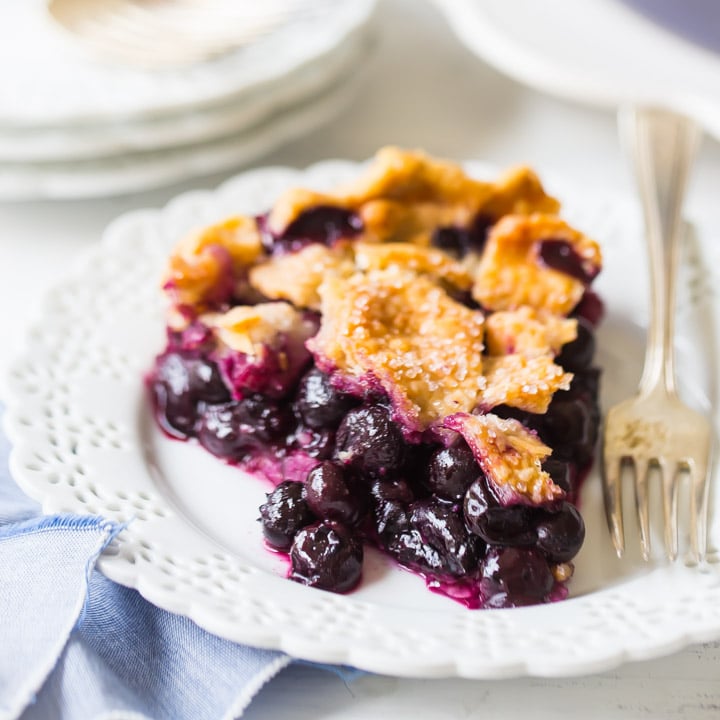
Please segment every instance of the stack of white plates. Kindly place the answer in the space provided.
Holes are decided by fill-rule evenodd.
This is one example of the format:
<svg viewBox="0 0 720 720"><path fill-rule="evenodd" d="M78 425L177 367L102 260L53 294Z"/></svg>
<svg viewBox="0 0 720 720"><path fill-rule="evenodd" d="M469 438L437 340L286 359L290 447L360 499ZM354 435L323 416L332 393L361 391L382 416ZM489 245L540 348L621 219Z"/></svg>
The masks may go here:
<svg viewBox="0 0 720 720"><path fill-rule="evenodd" d="M0 0L0 200L84 198L136 192L239 166L328 120L351 96L370 43L369 28L375 0L322 0L312 3L312 13L297 13L252 43L220 57L180 68L151 71L102 61L86 53L56 30L47 13L47 0Z"/></svg>

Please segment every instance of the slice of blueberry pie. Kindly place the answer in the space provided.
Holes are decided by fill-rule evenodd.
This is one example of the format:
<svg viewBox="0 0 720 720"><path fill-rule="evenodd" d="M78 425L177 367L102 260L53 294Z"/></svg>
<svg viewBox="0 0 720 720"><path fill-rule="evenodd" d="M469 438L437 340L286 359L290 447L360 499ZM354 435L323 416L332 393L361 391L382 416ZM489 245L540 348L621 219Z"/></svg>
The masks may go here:
<svg viewBox="0 0 720 720"><path fill-rule="evenodd" d="M473 607L510 607L563 599L585 529L576 506L579 486L592 460L598 427L598 369L593 367L594 331L603 307L589 287L602 265L598 245L558 217L559 206L528 168L519 168L490 183L470 178L459 166L417 153L386 147L353 184L329 194L299 188L285 192L264 215L233 217L182 240L169 260L163 287L168 299L168 343L147 379L157 420L170 437L195 440L213 454L275 485L259 511L267 545L289 555L293 581L343 593L360 582L364 547L369 543L425 578L429 587Z"/></svg>

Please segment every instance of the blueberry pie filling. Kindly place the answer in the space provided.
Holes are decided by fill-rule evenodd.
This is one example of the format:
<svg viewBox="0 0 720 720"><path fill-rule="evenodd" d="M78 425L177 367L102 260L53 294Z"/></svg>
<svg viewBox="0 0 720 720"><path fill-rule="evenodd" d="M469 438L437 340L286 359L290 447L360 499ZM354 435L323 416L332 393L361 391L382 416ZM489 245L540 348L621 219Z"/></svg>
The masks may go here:
<svg viewBox="0 0 720 720"><path fill-rule="evenodd" d="M275 485L259 510L266 544L290 557L290 579L321 589L347 593L361 581L364 546L372 545L425 578L428 586L473 608L513 607L563 599L585 532L577 505L579 488L593 458L599 420L594 330L602 315L602 304L589 287L602 266L598 244L560 219L559 206L527 167L510 171L495 182L475 181L458 166L414 152L385 147L354 183L331 194L296 188L283 194L265 215L234 217L184 239L171 255L162 285L168 300L167 346L147 378L158 425L171 437L199 442L207 451Z"/></svg>

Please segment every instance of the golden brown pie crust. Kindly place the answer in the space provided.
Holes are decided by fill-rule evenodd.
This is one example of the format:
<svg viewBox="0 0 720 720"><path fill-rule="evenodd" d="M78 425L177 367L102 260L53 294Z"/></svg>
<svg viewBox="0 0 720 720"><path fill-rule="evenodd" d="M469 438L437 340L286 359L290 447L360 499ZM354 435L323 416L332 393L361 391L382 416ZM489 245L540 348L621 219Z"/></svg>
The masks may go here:
<svg viewBox="0 0 720 720"><path fill-rule="evenodd" d="M539 257L543 240L566 241L592 277L603 263L598 244L559 218L559 202L546 193L536 175L528 167L511 170L494 183L474 179L455 163L433 159L421 152L390 147L382 149L354 183L332 193L293 188L280 196L261 226L256 218L237 216L196 233L179 244L170 259L163 281L170 303L170 324L176 328L198 321L207 326L223 349L252 354L301 323L307 310L320 314L320 331L306 342L319 367L351 387L373 388L388 395L397 420L408 433L452 429L464 435L493 483L533 503L546 502L563 494L539 465L551 450L519 422L497 418L491 408L501 404L534 413L545 413L556 390L567 389L573 376L553 362L563 345L576 338L576 320L567 317L587 289L582 280L546 266ZM276 238L307 210L327 206L346 209L359 219L358 232L327 245L315 242L290 251L275 252L263 243L263 231ZM484 247L470 248L462 258L432 243L439 228L469 228L480 217L492 224ZM253 292L262 302L242 306L233 299Z"/></svg>

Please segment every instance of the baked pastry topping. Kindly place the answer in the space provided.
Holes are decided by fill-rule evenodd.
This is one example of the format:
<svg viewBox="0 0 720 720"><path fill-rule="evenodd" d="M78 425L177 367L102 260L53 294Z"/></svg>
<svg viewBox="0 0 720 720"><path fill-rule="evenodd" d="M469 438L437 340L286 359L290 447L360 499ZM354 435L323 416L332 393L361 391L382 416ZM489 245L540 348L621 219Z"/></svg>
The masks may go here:
<svg viewBox="0 0 720 720"><path fill-rule="evenodd" d="M158 423L172 437L196 440L213 454L276 483L260 511L266 543L291 557L291 579L328 590L347 592L361 580L363 543L372 543L400 563L424 576L429 586L473 607L506 607L561 599L585 532L575 505L579 484L592 459L598 424L598 371L592 367L595 325L602 307L588 288L602 266L598 245L558 217L559 206L528 168L513 170L492 183L473 179L459 166L418 153L386 147L352 185L330 193L298 188L285 192L265 215L234 217L183 239L171 256L162 284L168 299L168 346L147 378Z"/></svg>

